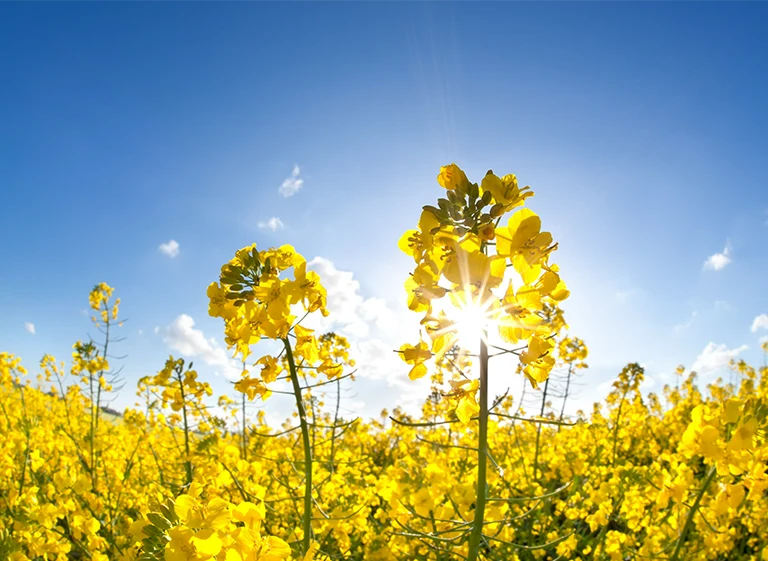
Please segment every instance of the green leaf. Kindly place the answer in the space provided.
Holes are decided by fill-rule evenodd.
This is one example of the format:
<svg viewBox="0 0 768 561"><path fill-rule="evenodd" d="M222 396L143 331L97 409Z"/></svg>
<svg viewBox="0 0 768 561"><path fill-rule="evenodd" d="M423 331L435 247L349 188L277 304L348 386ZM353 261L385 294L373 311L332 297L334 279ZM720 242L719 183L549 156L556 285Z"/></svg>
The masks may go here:
<svg viewBox="0 0 768 561"><path fill-rule="evenodd" d="M172 522L176 522L178 519L175 512L173 508L173 502L169 500L168 505L164 504L160 504L159 508L161 512L166 519Z"/></svg>
<svg viewBox="0 0 768 561"><path fill-rule="evenodd" d="M145 534L147 534L150 538L153 537L159 537L163 535L163 531L159 528L153 525L146 525L143 530Z"/></svg>
<svg viewBox="0 0 768 561"><path fill-rule="evenodd" d="M155 526L165 531L171 528L171 523L164 517L156 513L147 513L147 519Z"/></svg>

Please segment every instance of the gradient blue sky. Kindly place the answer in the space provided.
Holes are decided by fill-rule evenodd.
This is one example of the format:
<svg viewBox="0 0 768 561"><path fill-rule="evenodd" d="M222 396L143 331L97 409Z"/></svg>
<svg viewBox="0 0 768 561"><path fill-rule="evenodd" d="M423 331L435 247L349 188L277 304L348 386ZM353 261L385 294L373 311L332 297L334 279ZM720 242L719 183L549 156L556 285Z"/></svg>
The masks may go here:
<svg viewBox="0 0 768 561"><path fill-rule="evenodd" d="M421 397L389 350L404 343L401 325L413 320L405 309L402 284L412 264L395 246L402 232L415 224L421 207L441 195L435 177L440 165L455 161L478 181L488 168L514 174L537 192L531 204L561 244L557 260L573 293L565 308L573 333L585 339L591 350L585 393L594 398L626 361L645 363L654 390L682 363L715 377L731 355L762 362L758 339L768 334L758 316L767 313L768 148L768 5L725 3L540 3L302 4L0 3L0 349L20 354L29 368L47 351L67 360L73 342L88 335L87 292L97 281L109 282L123 299L125 372L130 389L139 377L156 371L170 352L190 356L219 392L226 387L221 370L221 324L207 316L206 287L237 248L255 242L261 247L291 242L326 275L338 320L329 326L349 334L363 358L352 408L374 414L382 407ZM289 198L278 191L297 166L302 188ZM157 248L173 239L180 247L173 259ZM705 261L720 252L722 268L706 268ZM274 230L259 226L278 216L283 226ZM133 401L127 388L118 405Z"/></svg>

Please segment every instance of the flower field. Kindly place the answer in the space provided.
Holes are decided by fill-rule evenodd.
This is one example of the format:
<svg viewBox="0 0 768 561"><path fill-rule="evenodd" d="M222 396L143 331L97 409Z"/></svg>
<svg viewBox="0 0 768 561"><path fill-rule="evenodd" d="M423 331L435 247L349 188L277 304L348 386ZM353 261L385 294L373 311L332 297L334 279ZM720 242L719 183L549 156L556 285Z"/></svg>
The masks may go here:
<svg viewBox="0 0 768 561"><path fill-rule="evenodd" d="M453 163L438 174L441 198L419 214L417 228L404 233L398 246L414 259L414 272L404 281L410 309L420 317L421 338L397 349L414 379L430 377L432 388L418 417L396 409L371 420L340 416L341 382L352 383L356 372L348 341L336 333L317 333L302 323L309 315L327 315L324 281L292 246L241 248L225 263L208 288L209 314L222 320L226 345L244 368L233 396L217 395L184 358L172 357L134 389L142 405L111 416L103 407L119 384L107 356L121 317L114 289L102 282L89 293L89 304L102 339L76 343L69 366L48 355L35 367L6 352L0 357L0 560L164 560L168 561L389 560L768 560L768 369L734 361L732 381L698 386L696 374L679 367L676 382L654 395L640 390L645 370L633 362L617 373L609 396L590 411L566 415L566 404L577 377L589 384L587 344L569 333L562 307L570 294L554 260L558 245L529 206L533 192L511 175L488 174L475 184ZM294 399L295 415L278 428L245 416L246 404L282 390ZM515 354L526 395L489 395L489 380L495 376L493 357Z"/></svg>

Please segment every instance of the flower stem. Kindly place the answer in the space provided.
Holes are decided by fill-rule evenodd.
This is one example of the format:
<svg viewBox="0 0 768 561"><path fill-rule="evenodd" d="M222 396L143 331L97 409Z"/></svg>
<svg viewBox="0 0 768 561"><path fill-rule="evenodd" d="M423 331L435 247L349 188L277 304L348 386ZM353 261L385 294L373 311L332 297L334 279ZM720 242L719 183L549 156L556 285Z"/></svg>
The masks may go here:
<svg viewBox="0 0 768 561"><path fill-rule="evenodd" d="M184 380L182 374L183 365L176 368L177 380L179 384L182 407L184 434L185 456L185 460L184 464L186 476L186 483L188 488L191 484L193 479L193 474L189 441L189 435L190 431L187 414L186 402L186 398L184 390Z"/></svg>
<svg viewBox="0 0 768 561"><path fill-rule="evenodd" d="M691 507L681 533L677 541L676 546L672 554L669 558L669 561L677 561L682 548L682 546L690 530L692 523L701 501L706 491L713 480L717 472L714 464L710 469L706 479L702 485L700 490L694 502Z"/></svg>
<svg viewBox="0 0 768 561"><path fill-rule="evenodd" d="M310 548L311 528L312 504L312 452L310 442L310 437L303 400L296 367L289 339L287 338L282 339L285 349L290 371L290 376L296 401L296 405L300 423L304 452L304 464L305 488L303 520L302 518L303 536L301 550L301 556L305 555Z"/></svg>
<svg viewBox="0 0 768 561"><path fill-rule="evenodd" d="M536 440L535 443L534 468L533 474L535 481L538 477L538 467L540 448L540 441L542 426L541 422L537 426ZM548 390L549 378L547 378L543 389L540 416L543 419L545 410Z"/></svg>
<svg viewBox="0 0 768 561"><path fill-rule="evenodd" d="M480 372L479 405L480 409L478 417L479 426L478 437L478 454L477 477L475 508L475 514L469 541L469 548L467 561L475 561L479 558L480 543L482 539L487 482L486 480L487 462L488 403L488 351L485 341L481 339L480 356Z"/></svg>

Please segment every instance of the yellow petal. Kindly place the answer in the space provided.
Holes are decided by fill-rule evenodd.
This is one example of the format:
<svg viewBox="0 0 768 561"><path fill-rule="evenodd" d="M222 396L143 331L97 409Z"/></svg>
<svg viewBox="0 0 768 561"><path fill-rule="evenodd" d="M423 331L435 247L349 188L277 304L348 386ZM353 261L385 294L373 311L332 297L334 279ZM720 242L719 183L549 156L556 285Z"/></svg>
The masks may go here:
<svg viewBox="0 0 768 561"><path fill-rule="evenodd" d="M460 397L456 410L456 414L462 424L467 424L471 419L475 415L479 412L479 407L475 401L474 396L467 396Z"/></svg>
<svg viewBox="0 0 768 561"><path fill-rule="evenodd" d="M452 163L447 166L442 166L439 175L437 176L437 180L440 185L449 190L457 189L461 191L469 186L469 182L465 174L455 163Z"/></svg>
<svg viewBox="0 0 768 561"><path fill-rule="evenodd" d="M183 494L176 499L174 509L181 522L187 526L198 527L202 524L201 510L201 506L198 500L194 497L187 494Z"/></svg>
<svg viewBox="0 0 768 561"><path fill-rule="evenodd" d="M221 540L214 530L202 530L194 534L196 535L189 540L194 546L198 554L209 557L212 557L216 555L221 551L223 544Z"/></svg>
<svg viewBox="0 0 768 561"><path fill-rule="evenodd" d="M400 250L409 255L414 255L412 244L413 244L412 238L417 234L417 230L407 230L403 235L398 242L398 246Z"/></svg>
<svg viewBox="0 0 768 561"><path fill-rule="evenodd" d="M517 250L523 246L527 241L539 234L541 226L541 221L538 215L531 210L526 208L522 208L513 214L509 219L508 226L511 237L512 250Z"/></svg>
<svg viewBox="0 0 768 561"><path fill-rule="evenodd" d="M414 380L419 379L427 374L427 367L422 363L416 365L409 371L409 379Z"/></svg>

